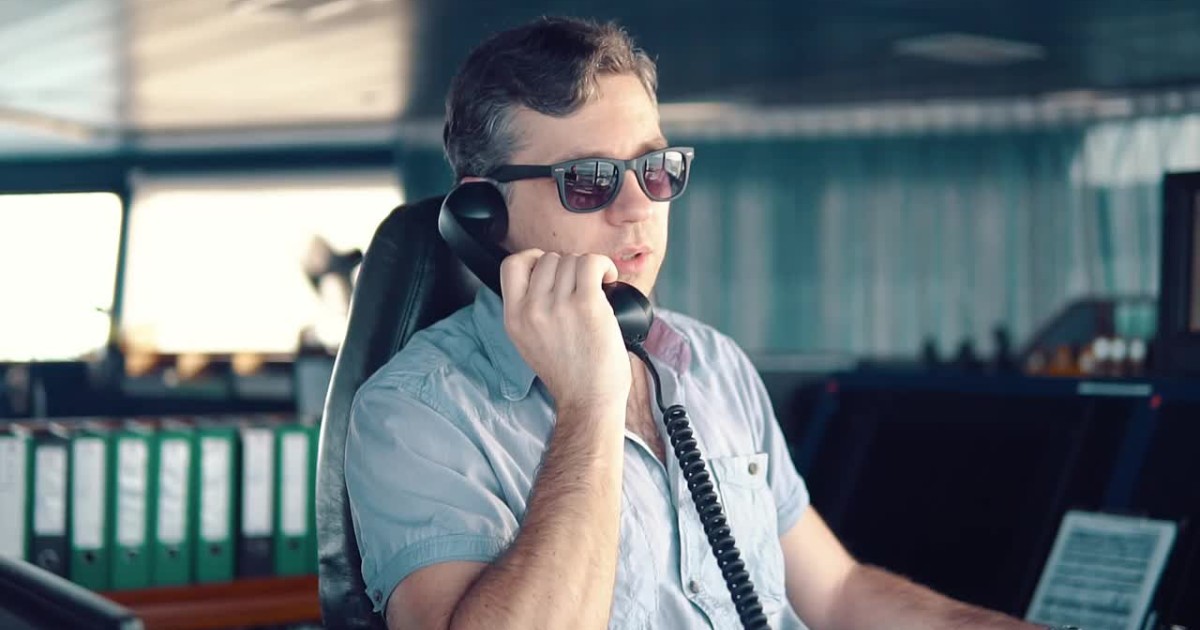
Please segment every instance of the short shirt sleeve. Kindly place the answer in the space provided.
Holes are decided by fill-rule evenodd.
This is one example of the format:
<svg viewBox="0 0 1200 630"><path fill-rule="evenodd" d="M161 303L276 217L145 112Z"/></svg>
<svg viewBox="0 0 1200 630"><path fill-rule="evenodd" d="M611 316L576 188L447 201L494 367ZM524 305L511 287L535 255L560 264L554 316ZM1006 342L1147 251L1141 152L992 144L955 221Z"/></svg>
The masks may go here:
<svg viewBox="0 0 1200 630"><path fill-rule="evenodd" d="M345 475L351 511L362 559L362 575L376 612L383 612L393 590L403 579L420 568L446 561L491 562L503 552L518 531L518 521L503 497L489 462L470 433L418 396L386 380L368 382L359 392L352 407L345 452Z"/></svg>
<svg viewBox="0 0 1200 630"><path fill-rule="evenodd" d="M810 503L810 497L806 484L794 465L786 439L780 426L768 393L754 365L740 348L730 340L739 386L747 414L758 434L760 442L758 448L769 456L768 480L777 508L779 534L783 535L793 527Z"/></svg>

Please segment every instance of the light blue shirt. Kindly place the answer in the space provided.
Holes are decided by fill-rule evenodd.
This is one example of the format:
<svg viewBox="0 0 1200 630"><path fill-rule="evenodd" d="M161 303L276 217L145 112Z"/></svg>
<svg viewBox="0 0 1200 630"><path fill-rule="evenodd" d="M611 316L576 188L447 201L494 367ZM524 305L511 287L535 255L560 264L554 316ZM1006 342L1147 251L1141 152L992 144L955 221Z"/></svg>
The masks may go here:
<svg viewBox="0 0 1200 630"><path fill-rule="evenodd" d="M346 481L368 595L381 613L396 585L416 569L446 561L492 562L517 535L556 419L552 400L504 331L501 300L488 289L480 289L473 304L413 336L410 342L360 388L353 405L346 450ZM780 536L794 525L810 502L806 487L793 465L765 389L752 364L731 339L686 316L656 308L656 319L645 345L662 378L665 404L683 403L718 489L737 543L774 630L804 629L786 598ZM626 430L618 565L610 622L611 629L740 628L736 613L660 421L657 425L668 449L665 467L638 435Z"/></svg>

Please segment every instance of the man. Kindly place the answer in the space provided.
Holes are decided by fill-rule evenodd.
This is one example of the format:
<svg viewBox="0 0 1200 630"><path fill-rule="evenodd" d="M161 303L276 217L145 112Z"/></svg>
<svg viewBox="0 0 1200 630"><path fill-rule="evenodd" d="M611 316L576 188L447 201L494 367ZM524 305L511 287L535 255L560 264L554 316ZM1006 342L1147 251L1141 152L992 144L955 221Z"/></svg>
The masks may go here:
<svg viewBox="0 0 1200 630"><path fill-rule="evenodd" d="M499 179L510 209L501 276L503 299L483 288L473 304L422 332L361 388L353 408L346 457L346 478L369 596L392 628L736 628L739 622L673 455L669 454L645 367L626 350L600 284L620 279L650 294L666 252L669 202L686 182L689 152L670 148L658 125L655 66L618 27L574 20L546 19L492 37L473 52L454 81L447 102L446 152L458 180ZM773 629L1033 628L1022 622L955 602L851 558L808 503L808 494L790 459L764 388L749 361L730 339L693 320L659 308L646 347L664 381L665 404L685 403L764 610ZM563 165L558 176L517 178L509 165Z"/></svg>

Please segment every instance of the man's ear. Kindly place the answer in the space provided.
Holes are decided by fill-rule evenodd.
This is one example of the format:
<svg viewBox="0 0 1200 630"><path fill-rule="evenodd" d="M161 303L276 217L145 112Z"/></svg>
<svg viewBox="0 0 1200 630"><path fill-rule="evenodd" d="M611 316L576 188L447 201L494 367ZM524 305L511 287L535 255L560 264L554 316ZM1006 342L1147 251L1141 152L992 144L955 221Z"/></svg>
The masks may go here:
<svg viewBox="0 0 1200 630"><path fill-rule="evenodd" d="M459 179L459 184L470 182L481 181L493 181L487 178L472 176L465 176Z"/></svg>

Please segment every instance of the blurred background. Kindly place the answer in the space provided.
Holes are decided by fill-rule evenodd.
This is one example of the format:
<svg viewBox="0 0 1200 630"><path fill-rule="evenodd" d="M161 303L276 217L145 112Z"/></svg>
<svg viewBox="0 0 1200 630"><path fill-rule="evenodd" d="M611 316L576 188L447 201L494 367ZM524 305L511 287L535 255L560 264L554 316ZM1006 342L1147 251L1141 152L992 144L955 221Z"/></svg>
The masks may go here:
<svg viewBox="0 0 1200 630"><path fill-rule="evenodd" d="M1028 615L1065 513L1080 510L1174 523L1174 540L1140 605L1130 600L1136 623L1200 627L1200 432L1194 239L1200 191L1200 5L1182 0L869 0L508 3L457 0L0 0L0 500L0 557L21 558L132 609L150 627L318 627L313 490L321 412L360 262L379 223L398 205L445 193L452 183L440 146L444 93L470 48L489 34L547 13L618 20L658 62L662 126L673 143L697 147L691 186L672 208L670 251L655 296L659 305L694 316L732 336L755 360L816 504L853 553L958 597L1020 616ZM120 482L125 461L142 462L147 485L133 535L123 535ZM211 485L228 509L207 526L199 502ZM276 467L250 471L259 452Z"/></svg>

